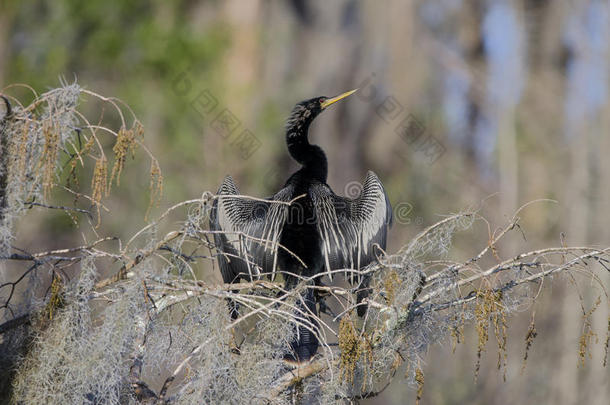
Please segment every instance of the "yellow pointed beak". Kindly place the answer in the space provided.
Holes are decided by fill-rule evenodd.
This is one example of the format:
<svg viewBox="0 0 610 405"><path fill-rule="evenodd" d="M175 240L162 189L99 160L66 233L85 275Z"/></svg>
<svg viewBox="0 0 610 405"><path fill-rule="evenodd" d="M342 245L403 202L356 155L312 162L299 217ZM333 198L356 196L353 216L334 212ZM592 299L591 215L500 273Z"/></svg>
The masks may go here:
<svg viewBox="0 0 610 405"><path fill-rule="evenodd" d="M326 100L321 103L320 104L321 108L324 109L333 104L349 96L357 91L359 89L355 89L341 94L337 96Z"/></svg>

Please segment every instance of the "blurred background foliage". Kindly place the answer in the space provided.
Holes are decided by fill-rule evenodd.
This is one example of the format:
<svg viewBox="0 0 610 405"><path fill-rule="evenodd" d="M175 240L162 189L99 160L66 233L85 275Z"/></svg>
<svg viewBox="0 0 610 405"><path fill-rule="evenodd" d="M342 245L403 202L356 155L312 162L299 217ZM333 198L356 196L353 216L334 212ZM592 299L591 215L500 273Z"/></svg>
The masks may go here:
<svg viewBox="0 0 610 405"><path fill-rule="evenodd" d="M0 5L0 90L10 83L26 83L39 92L58 85L60 76L106 96L118 97L129 105L145 127L145 142L160 162L166 187L157 212L181 200L199 197L204 190L215 191L226 174L232 174L244 193L259 196L272 194L296 167L285 151L282 122L297 101L320 95L331 96L359 86L361 91L322 115L311 130L311 140L326 149L330 164L329 184L341 195L349 182L363 179L368 168L375 171L383 181L394 205L402 209L389 240L393 251L442 215L479 205L495 230L524 203L544 197L558 202L534 204L521 214L524 236L497 254L505 259L519 249L561 244L609 246L610 234L610 104L608 97L610 69L610 8L606 0L558 1L543 0L317 1L178 1L35 1L1 0ZM508 382L503 383L492 352L474 384L475 340L471 337L451 356L450 344L427 358L424 404L578 403L607 404L610 397L610 370L601 366L602 341L593 350L594 360L577 369L578 339L582 324L576 291L556 282L536 304L539 341L535 341L526 370L519 374L529 316L516 317L510 325ZM148 202L148 168L146 159L136 157L107 202L112 213L103 215L105 233L126 237L142 226ZM23 225L19 236L22 246L66 246L66 240L78 241L78 231L66 216L50 216ZM470 257L472 244L486 240L487 224L479 224L479 231L462 239L451 254L455 259ZM414 396L412 388L397 384L369 403L399 404ZM239 124L229 136L213 124L225 108ZM259 146L243 150L239 135L248 129ZM595 318L598 329L605 330L607 309L603 307ZM26 101L33 96L20 89L8 89ZM586 304L595 300L586 290L581 291ZM404 123L416 123L404 137ZM93 103L84 110L100 107Z"/></svg>

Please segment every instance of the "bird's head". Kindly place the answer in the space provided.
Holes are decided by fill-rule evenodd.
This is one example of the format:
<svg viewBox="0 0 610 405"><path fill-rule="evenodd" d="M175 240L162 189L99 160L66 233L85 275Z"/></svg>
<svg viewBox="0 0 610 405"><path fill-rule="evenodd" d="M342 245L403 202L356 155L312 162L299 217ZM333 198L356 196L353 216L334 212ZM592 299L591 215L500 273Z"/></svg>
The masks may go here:
<svg viewBox="0 0 610 405"><path fill-rule="evenodd" d="M347 97L357 91L357 89L355 89L331 98L323 96L317 97L300 102L294 107L287 121L286 126L288 132L300 132L299 129L306 130L309 125L320 113L331 105Z"/></svg>

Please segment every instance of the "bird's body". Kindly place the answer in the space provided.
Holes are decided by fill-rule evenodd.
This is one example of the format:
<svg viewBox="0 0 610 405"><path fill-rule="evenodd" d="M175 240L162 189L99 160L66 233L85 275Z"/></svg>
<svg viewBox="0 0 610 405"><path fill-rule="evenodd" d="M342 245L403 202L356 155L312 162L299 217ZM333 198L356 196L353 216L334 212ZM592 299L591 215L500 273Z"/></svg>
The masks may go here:
<svg viewBox="0 0 610 405"><path fill-rule="evenodd" d="M287 217L281 235L280 244L286 248L278 251L279 265L284 271L309 277L322 272L323 256L320 248L322 240L318 232L316 212L309 190L322 184L318 180L312 179L300 170L290 177L285 186L292 191L291 199L295 201L288 209ZM288 280L297 281L289 276Z"/></svg>
<svg viewBox="0 0 610 405"><path fill-rule="evenodd" d="M374 260L379 248L385 249L387 230L391 221L391 208L382 184L374 173L369 172L363 185L361 195L354 199L337 196L327 184L328 162L322 149L309 143L308 136L309 125L324 108L352 93L352 91L331 99L320 97L296 104L287 122L286 137L289 153L302 167L289 178L282 189L265 201L241 198L231 178L227 177L218 191L219 198L212 210L211 229L224 232L215 234L215 241L222 254L217 256L224 282L234 282L241 278L249 279L281 272L289 289L301 282L319 283L323 272L333 279L331 271L341 269L360 270ZM297 303L297 319L309 326L297 328L298 337L292 345L292 352L286 357L299 361L309 360L317 351L318 341L315 333L317 312L315 293L308 287ZM365 287L358 294L358 303L367 295ZM357 312L362 315L367 307L360 305ZM367 287L367 280L358 279L363 286ZM232 316L237 316L237 310L233 305Z"/></svg>

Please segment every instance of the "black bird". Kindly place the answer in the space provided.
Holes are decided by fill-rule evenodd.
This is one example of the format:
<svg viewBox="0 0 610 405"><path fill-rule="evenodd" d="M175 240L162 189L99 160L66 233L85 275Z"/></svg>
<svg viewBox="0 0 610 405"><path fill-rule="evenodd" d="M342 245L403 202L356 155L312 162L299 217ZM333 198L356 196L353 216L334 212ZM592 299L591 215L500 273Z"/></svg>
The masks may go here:
<svg viewBox="0 0 610 405"><path fill-rule="evenodd" d="M353 90L332 98L318 97L297 103L286 122L286 141L290 155L303 166L292 174L280 191L263 201L241 197L231 177L227 176L219 188L210 218L210 229L223 232L215 234L215 241L220 253L218 260L223 279L228 284L244 279L250 281L264 275L273 277L278 271L284 275L287 288L292 288L300 281L300 277L309 277L332 270L347 269L359 270L375 260L378 248L385 249L387 232L391 222L392 210L381 181L370 170L362 186L361 195L354 199L337 196L327 184L328 163L324 151L318 146L309 143L308 134L310 124L325 108L357 91ZM297 302L297 317L305 326L298 326L296 340L291 344L292 352L285 358L299 362L308 361L317 352L318 340L315 331L318 325L315 319L317 315L316 296L310 287ZM359 304L368 294L368 278L360 279L360 288L356 298ZM237 305L230 302L231 316L237 317ZM366 311L366 306L360 304L357 312L361 317ZM321 276L315 279L318 284Z"/></svg>

